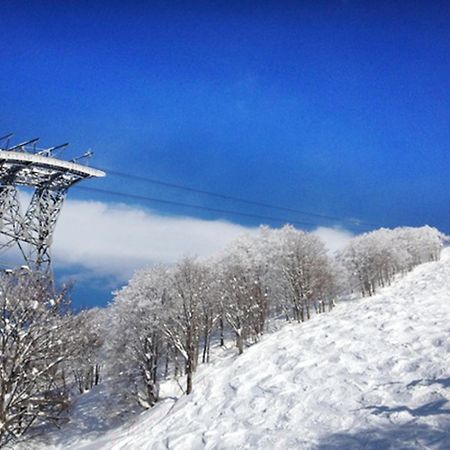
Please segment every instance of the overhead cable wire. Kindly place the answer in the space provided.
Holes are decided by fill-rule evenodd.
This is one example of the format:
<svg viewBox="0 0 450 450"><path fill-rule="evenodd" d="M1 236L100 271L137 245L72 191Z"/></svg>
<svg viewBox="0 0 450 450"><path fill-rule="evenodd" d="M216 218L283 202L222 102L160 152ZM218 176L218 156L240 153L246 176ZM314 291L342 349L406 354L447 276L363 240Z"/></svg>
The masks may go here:
<svg viewBox="0 0 450 450"><path fill-rule="evenodd" d="M187 186L138 175L131 174L108 169L106 168L100 168L104 171L109 174L124 178L136 180L181 190L233 201L255 206L267 208L309 216L324 219L344 222L352 222L352 219L344 219L340 217L315 213L287 207L275 205L268 203L251 200L239 197L236 197L225 194L194 188ZM364 225L378 227L381 225L361 221Z"/></svg>
<svg viewBox="0 0 450 450"><path fill-rule="evenodd" d="M135 194L84 186L75 185L76 189L105 195L109 195L143 201L164 204L173 206L182 207L217 213L233 215L270 221L284 223L288 223L293 225L310 226L315 227L322 224L307 222L283 218L250 213L232 210L210 207L201 205L168 200ZM368 229L367 227L359 225L354 226L345 228L354 231L361 231L361 229Z"/></svg>

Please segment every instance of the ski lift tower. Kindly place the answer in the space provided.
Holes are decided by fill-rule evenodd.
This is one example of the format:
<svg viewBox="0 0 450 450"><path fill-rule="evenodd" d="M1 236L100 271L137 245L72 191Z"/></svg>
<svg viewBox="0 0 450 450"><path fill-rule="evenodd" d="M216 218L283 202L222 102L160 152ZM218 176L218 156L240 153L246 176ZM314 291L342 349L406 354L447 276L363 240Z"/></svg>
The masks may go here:
<svg viewBox="0 0 450 450"><path fill-rule="evenodd" d="M5 146L0 145L0 236L2 240L0 244L0 252L15 246L18 248L27 266L34 270L45 272L50 271L51 261L50 249L52 242L52 237L63 203L70 187L85 179L105 176L105 172L77 163L81 159L92 156L92 152L88 152L79 158L68 161L55 157L55 153L65 148L69 144L43 149L36 148L38 138L10 147L9 142L11 135L0 137L0 143L6 142ZM22 205L23 201L18 192L18 186L25 186L32 189L32 197L28 205Z"/></svg>

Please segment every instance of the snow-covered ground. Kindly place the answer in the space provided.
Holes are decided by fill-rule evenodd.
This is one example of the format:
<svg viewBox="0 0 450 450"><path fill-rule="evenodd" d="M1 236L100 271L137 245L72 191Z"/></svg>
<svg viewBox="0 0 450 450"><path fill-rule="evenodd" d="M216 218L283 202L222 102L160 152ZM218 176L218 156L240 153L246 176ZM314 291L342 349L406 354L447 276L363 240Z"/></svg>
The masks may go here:
<svg viewBox="0 0 450 450"><path fill-rule="evenodd" d="M153 409L138 416L132 422L98 436L69 436L56 448L87 449L242 449L246 448L279 449L450 449L450 249L445 249L441 261L424 264L373 297L339 304L332 312L321 315L302 325L292 324L275 333L266 335L261 342L251 347L242 356L236 357L234 351L216 355L213 363L201 367L195 379L193 395L178 399L166 398Z"/></svg>

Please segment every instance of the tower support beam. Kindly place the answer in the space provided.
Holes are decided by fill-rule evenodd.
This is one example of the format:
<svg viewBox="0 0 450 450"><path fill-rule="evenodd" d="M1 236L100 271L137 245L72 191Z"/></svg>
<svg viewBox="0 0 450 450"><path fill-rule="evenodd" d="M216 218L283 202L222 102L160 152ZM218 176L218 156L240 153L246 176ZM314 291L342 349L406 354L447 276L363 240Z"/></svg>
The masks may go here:
<svg viewBox="0 0 450 450"><path fill-rule="evenodd" d="M54 232L61 209L70 187L84 179L105 176L104 172L70 161L65 161L51 157L51 152L29 153L26 146L37 141L33 140L7 149L0 149L0 238L0 252L16 245L20 251L27 265L31 268L45 272L50 270L51 262L51 256L50 251ZM22 208L18 189L21 185L34 189L31 200L27 208ZM17 147L21 148L20 152L14 151Z"/></svg>
<svg viewBox="0 0 450 450"><path fill-rule="evenodd" d="M53 238L53 234L62 206L67 194L67 188L54 190L43 188L39 188L35 190L28 208L23 218L19 239L29 244L29 250L26 257L28 265L36 269L45 271L49 269L51 260L50 253L50 249Z"/></svg>

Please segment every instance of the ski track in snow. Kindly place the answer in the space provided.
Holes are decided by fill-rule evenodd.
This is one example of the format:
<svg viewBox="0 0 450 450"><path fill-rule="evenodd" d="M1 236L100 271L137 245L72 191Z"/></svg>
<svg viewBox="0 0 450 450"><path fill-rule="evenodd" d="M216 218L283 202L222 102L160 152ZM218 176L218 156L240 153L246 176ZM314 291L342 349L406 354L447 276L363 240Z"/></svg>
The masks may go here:
<svg viewBox="0 0 450 450"><path fill-rule="evenodd" d="M303 324L289 324L279 331L264 337L261 342L247 349L243 356L235 357L229 353L207 365L201 366L195 379L193 395L175 401L166 399L134 421L99 437L69 440L57 448L122 450L127 449L337 449L450 449L450 249L445 249L441 261L422 265L373 297L339 304L332 312L317 316Z"/></svg>

